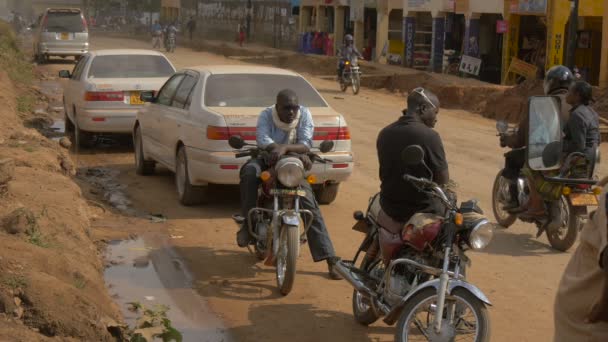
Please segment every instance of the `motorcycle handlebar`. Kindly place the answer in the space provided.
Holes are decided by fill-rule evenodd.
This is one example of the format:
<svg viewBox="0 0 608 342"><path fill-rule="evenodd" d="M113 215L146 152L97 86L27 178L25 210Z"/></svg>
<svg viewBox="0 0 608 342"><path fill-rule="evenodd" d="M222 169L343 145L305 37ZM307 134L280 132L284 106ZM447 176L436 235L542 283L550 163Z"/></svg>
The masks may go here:
<svg viewBox="0 0 608 342"><path fill-rule="evenodd" d="M251 152L239 152L235 154L235 157L238 158L248 157L251 156Z"/></svg>

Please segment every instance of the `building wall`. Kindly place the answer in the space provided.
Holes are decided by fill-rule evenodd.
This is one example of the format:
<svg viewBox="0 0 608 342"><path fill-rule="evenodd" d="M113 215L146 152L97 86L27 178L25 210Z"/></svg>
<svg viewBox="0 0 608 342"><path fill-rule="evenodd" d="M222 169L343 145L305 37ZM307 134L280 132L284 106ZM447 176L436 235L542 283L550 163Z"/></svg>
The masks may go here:
<svg viewBox="0 0 608 342"><path fill-rule="evenodd" d="M603 19L604 17L603 23L603 27L602 32L604 33L602 37L602 46L601 63L599 81L599 85L603 87L608 87L608 0L604 0Z"/></svg>
<svg viewBox="0 0 608 342"><path fill-rule="evenodd" d="M247 4L247 0L204 0L199 2L197 30L205 37L230 41L236 41L238 24L247 25L247 14L250 13L250 27L248 40L276 47L295 47L297 43L298 28L297 21L292 15L291 0L251 0L252 9L248 13Z"/></svg>

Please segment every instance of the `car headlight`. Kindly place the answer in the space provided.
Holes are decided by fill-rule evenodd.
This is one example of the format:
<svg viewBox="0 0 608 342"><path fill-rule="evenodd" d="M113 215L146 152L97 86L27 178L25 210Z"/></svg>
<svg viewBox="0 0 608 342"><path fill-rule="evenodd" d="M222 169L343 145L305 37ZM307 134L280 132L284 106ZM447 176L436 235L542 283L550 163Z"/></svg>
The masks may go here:
<svg viewBox="0 0 608 342"><path fill-rule="evenodd" d="M493 237L494 225L487 220L483 219L476 223L474 227L470 232L469 237L469 245L475 250L482 250L486 248L490 243Z"/></svg>
<svg viewBox="0 0 608 342"><path fill-rule="evenodd" d="M287 187L295 187L300 184L304 177L304 168L303 164L301 160L297 158L289 157L280 160L277 164L275 168L277 172L277 177L281 184Z"/></svg>

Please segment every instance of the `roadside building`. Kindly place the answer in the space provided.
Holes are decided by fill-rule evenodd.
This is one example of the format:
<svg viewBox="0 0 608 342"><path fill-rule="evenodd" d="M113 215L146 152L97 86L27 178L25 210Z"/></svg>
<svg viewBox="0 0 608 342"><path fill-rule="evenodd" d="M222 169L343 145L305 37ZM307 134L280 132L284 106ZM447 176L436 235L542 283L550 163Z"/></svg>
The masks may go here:
<svg viewBox="0 0 608 342"><path fill-rule="evenodd" d="M504 21L502 15L504 7L503 0L403 0L404 66L428 71L441 72L448 70L451 57L468 56L468 60L472 61L471 72L482 80L496 83L500 83L502 56L502 45ZM459 59L455 58L453 63L458 67Z"/></svg>
<svg viewBox="0 0 608 342"><path fill-rule="evenodd" d="M602 32L607 33L602 36L602 47L601 62L599 80L599 85L602 87L608 87L608 5L608 0L604 0L604 7L603 18L607 18L607 19L603 20L602 27L603 27Z"/></svg>
<svg viewBox="0 0 608 342"><path fill-rule="evenodd" d="M543 71L555 65L564 64L569 38L569 21L571 1L559 0L537 0L533 1L515 0L505 0L505 11L509 27L504 42L503 69L503 77L506 84L514 81L514 75L507 72L515 58L539 69L538 76L542 76ZM596 86L600 80L600 68L602 56L602 29L605 6L605 1L599 0L579 0L579 13L575 59L575 64L585 79Z"/></svg>
<svg viewBox="0 0 608 342"><path fill-rule="evenodd" d="M181 1L179 0L161 0L161 8L160 17L162 22L172 22L180 19Z"/></svg>

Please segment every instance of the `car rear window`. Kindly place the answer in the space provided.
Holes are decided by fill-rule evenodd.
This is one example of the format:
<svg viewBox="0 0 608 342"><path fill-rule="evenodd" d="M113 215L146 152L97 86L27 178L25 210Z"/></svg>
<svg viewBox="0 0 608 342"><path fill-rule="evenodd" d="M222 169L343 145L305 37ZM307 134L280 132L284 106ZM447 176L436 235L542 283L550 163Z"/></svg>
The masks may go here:
<svg viewBox="0 0 608 342"><path fill-rule="evenodd" d="M80 12L47 12L46 30L49 32L85 32L86 30Z"/></svg>
<svg viewBox="0 0 608 342"><path fill-rule="evenodd" d="M326 103L310 84L301 77L288 75L248 74L226 74L224 75L213 75L209 77L205 87L205 105L209 107L265 107L270 106L276 102L276 97L279 92L284 89L290 89L296 92L298 96L300 105L308 107L327 107Z"/></svg>
<svg viewBox="0 0 608 342"><path fill-rule="evenodd" d="M144 78L167 77L171 76L174 72L173 68L164 56L150 55L112 55L110 56L98 56L94 58L88 73L88 78Z"/></svg>

